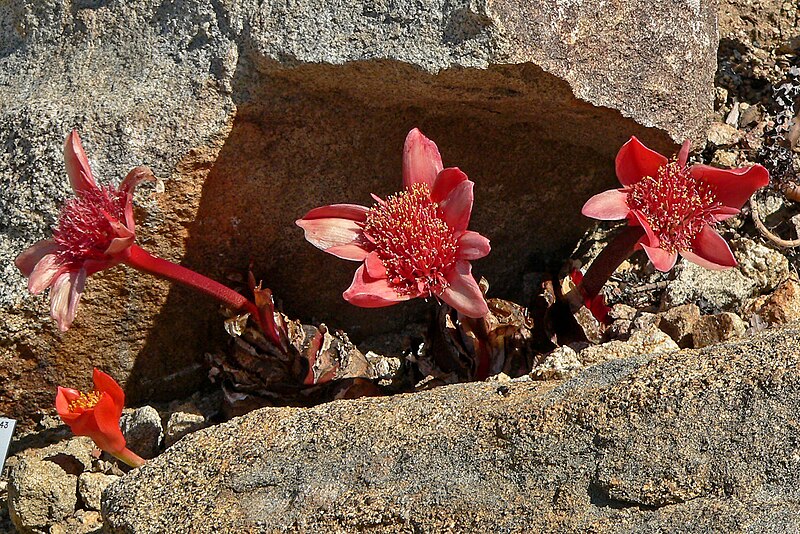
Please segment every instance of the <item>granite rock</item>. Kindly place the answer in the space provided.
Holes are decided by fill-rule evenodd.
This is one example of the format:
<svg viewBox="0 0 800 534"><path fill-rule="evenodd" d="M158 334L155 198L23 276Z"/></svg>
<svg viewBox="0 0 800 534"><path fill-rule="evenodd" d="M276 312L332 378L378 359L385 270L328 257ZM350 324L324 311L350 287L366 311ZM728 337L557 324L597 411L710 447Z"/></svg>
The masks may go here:
<svg viewBox="0 0 800 534"><path fill-rule="evenodd" d="M653 324L644 328L633 331L627 340L614 340L597 345L590 345L579 352L579 359L583 365L591 365L605 361L629 357L639 354L647 354L659 352L673 352L679 350L679 347L673 339Z"/></svg>
<svg viewBox="0 0 800 534"><path fill-rule="evenodd" d="M164 441L165 447L169 447L187 434L200 429L206 426L206 422L205 418L202 414L178 411L170 414L165 430Z"/></svg>
<svg viewBox="0 0 800 534"><path fill-rule="evenodd" d="M542 362L535 366L530 374L531 378L538 380L564 379L575 375L584 367L575 350L567 346L561 346L545 356Z"/></svg>
<svg viewBox="0 0 800 534"><path fill-rule="evenodd" d="M69 473L56 463L29 455L18 460L12 468L9 477L8 497L9 515L16 529L22 534L47 532L50 526L72 515L77 503L77 476Z"/></svg>
<svg viewBox="0 0 800 534"><path fill-rule="evenodd" d="M694 346L692 335L693 326L700 318L700 312L699 307L694 304L685 304L670 309L659 316L658 327L667 334L682 348L690 348Z"/></svg>
<svg viewBox="0 0 800 534"><path fill-rule="evenodd" d="M700 348L709 346L714 344L729 341L744 336L746 330L746 326L742 320L737 314L729 312L723 312L719 314L702 316L693 324L691 337L695 348Z"/></svg>
<svg viewBox="0 0 800 534"><path fill-rule="evenodd" d="M721 146L725 147L734 145L742 139L743 133L733 126L723 123L716 122L711 125L707 133L707 137L709 142L717 146Z"/></svg>
<svg viewBox="0 0 800 534"><path fill-rule="evenodd" d="M125 410L120 420L120 425L127 442L127 447L144 459L154 458L159 452L164 434L160 415L156 409L150 406L145 406L135 409L129 409Z"/></svg>
<svg viewBox="0 0 800 534"><path fill-rule="evenodd" d="M266 408L189 435L163 454L107 488L101 507L108 533L256 531L507 532L789 532L797 526L800 471L796 467L800 437L796 415L800 409L800 329L785 328L767 331L745 341L665 354L639 355L598 364L565 381L460 384L409 395L334 402L308 409Z"/></svg>
<svg viewBox="0 0 800 534"><path fill-rule="evenodd" d="M492 238L493 254L475 265L476 273L490 279L497 297L519 297L523 272L562 260L584 229L579 208L589 196L614 185L613 156L630 135L667 154L684 138L702 139L711 112L717 41L715 1L668 0L643 11L636 0L603 3L560 0L367 2L186 0L182 2L25 0L0 7L0 212L0 317L6 332L0 352L0 412L22 419L52 401L48 392L58 384L87 389L93 364L122 381L131 403L172 398L194 390L204 378L200 357L225 337L215 304L164 282L119 267L90 277L74 327L62 335L48 318L46 297L31 297L10 259L47 233L69 192L60 151L65 136L71 128L79 129L96 176L103 183L116 183L134 165L149 165L165 183L164 192L145 184L136 196L137 241L148 250L223 281L254 263L256 276L272 288L291 316L347 330L355 340L393 330L425 308L419 303L398 306L378 314L348 305L340 297L352 278L352 265L330 258L304 242L293 221L311 207L337 202L371 203L369 193L387 195L401 188L401 145L407 131L416 125L439 144L446 165L459 165L477 183L472 227Z"/></svg>
<svg viewBox="0 0 800 534"><path fill-rule="evenodd" d="M722 270L709 270L682 259L675 268L675 279L670 281L662 297L662 306L666 309L689 303L698 304L702 313L713 314L722 311L731 311L738 312L746 301L761 294L770 292L790 276L789 263L785 256L779 252L746 238L731 240L731 248L739 264L734 268Z"/></svg>
<svg viewBox="0 0 800 534"><path fill-rule="evenodd" d="M800 320L800 284L795 278L784 281L773 293L758 297L746 305L742 316L748 319L755 314L768 324L784 324Z"/></svg>
<svg viewBox="0 0 800 534"><path fill-rule="evenodd" d="M118 479L120 476L93 472L85 472L79 475L77 488L78 494L83 504L82 508L89 510L99 511L102 491L110 484Z"/></svg>

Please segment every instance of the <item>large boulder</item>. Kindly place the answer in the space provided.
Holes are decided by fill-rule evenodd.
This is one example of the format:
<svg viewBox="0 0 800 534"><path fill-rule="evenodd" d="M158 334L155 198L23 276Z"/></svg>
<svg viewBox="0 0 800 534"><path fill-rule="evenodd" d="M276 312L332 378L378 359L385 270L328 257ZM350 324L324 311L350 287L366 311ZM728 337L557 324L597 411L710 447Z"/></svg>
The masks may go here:
<svg viewBox="0 0 800 534"><path fill-rule="evenodd" d="M224 281L230 272L243 272L253 258L257 276L273 289L290 315L346 329L357 340L394 329L423 310L419 302L377 312L350 307L340 296L351 280L354 265L325 255L304 242L293 221L311 207L334 202L371 203L369 192L386 195L400 189L402 139L416 125L437 142L447 164L462 167L477 184L472 228L492 238L493 254L474 265L476 274L488 276L494 296L520 297L524 270L558 263L585 228L579 209L588 196L614 185L612 158L623 142L634 133L654 148L670 154L677 140L701 138L711 106L717 37L715 1L670 0L643 11L639 2L508 1L291 2L135 1L84 2L27 0L0 5L0 162L0 305L0 322L6 326L0 348L0 413L23 418L51 401L54 384L88 387L91 365L100 366L124 382L131 401L187 392L204 376L197 359L224 335L215 304L121 266L90 278L74 328L61 335L47 317L47 299L30 296L10 260L27 246L48 234L69 191L60 149L68 130L78 127L97 177L116 184L133 165L148 164L166 183L164 194L145 186L136 196L139 244L155 253Z"/></svg>
<svg viewBox="0 0 800 534"><path fill-rule="evenodd" d="M256 531L306 532L405 531L536 532L785 532L797 525L799 476L798 459L800 392L800 328L767 331L747 341L698 350L643 355L601 363L564 382L476 383L444 387L423 393L328 403L311 409L265 408L188 436L157 458L110 486L104 494L102 509L109 533Z"/></svg>

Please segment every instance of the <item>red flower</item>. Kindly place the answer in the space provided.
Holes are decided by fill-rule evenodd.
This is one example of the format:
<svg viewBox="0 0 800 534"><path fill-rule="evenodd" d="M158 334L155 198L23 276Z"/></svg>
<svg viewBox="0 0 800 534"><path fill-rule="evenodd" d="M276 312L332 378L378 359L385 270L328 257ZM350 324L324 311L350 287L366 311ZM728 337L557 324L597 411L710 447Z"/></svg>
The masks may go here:
<svg viewBox="0 0 800 534"><path fill-rule="evenodd" d="M135 238L132 198L135 186L142 180L154 178L147 167L135 167L117 188L106 186L99 187L94 179L87 159L76 131L72 131L65 142L64 153L67 172L75 197L67 201L60 214L53 238L39 241L17 257L15 264L28 279L28 290L36 294L50 287L51 315L61 331L66 331L73 322L87 276L120 263L125 257Z"/></svg>
<svg viewBox="0 0 800 534"><path fill-rule="evenodd" d="M642 247L658 270L666 272L674 266L679 253L688 260L709 269L734 267L737 263L727 243L714 229L715 224L739 213L741 207L757 189L769 183L769 173L762 165L726 170L703 165L686 166L690 142L684 143L676 159L671 161L646 147L634 136L620 150L616 158L616 174L623 187L598 194L587 201L582 210L583 215L602 220L627 219L629 225L642 227L644 234L636 246Z"/></svg>
<svg viewBox="0 0 800 534"><path fill-rule="evenodd" d="M108 375L94 368L93 376L94 390L88 393L82 393L74 389L59 387L55 402L57 411L62 420L67 424L75 435L91 437L99 448L115 455L120 453L126 449L126 441L120 429L120 418L124 405L124 393L118 384Z"/></svg>
<svg viewBox="0 0 800 534"><path fill-rule="evenodd" d="M404 190L384 200L372 195L376 202L371 208L350 204L336 204L313 209L296 222L304 230L306 239L318 248L340 258L364 262L356 271L352 284L342 295L349 303L364 307L382 307L413 298L435 296L467 316L477 318L489 312L482 293L471 272L470 261L486 256L490 250L489 240L476 232L467 230L473 203L473 184L459 168L444 168L437 146L417 129L412 129L406 138L403 159Z"/></svg>

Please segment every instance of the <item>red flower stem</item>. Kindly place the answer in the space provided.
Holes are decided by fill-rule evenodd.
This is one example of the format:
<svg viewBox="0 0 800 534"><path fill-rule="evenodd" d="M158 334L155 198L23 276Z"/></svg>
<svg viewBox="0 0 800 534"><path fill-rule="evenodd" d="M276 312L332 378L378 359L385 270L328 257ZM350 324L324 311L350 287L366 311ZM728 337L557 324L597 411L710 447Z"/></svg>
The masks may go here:
<svg viewBox="0 0 800 534"><path fill-rule="evenodd" d="M130 450L126 447L121 451L117 453L112 453L116 458L128 465L135 468L140 467L146 463L145 460Z"/></svg>
<svg viewBox="0 0 800 534"><path fill-rule="evenodd" d="M251 311L257 315L254 304L241 294L213 280L182 266L151 255L135 244L130 247L124 263L141 271L185 285L218 300L233 310L244 310Z"/></svg>
<svg viewBox="0 0 800 534"><path fill-rule="evenodd" d="M196 290L217 300L235 311L245 311L250 313L273 344L280 348L281 344L279 339L275 338L274 329L268 328L256 305L241 294L220 283L182 266L154 256L133 243L128 250L124 263L136 269L164 279L179 283Z"/></svg>
<svg viewBox="0 0 800 534"><path fill-rule="evenodd" d="M592 299L599 294L602 288L610 277L623 262L632 255L638 242L645 233L643 227L638 226L626 226L600 253L591 264L578 287L583 297L587 299Z"/></svg>

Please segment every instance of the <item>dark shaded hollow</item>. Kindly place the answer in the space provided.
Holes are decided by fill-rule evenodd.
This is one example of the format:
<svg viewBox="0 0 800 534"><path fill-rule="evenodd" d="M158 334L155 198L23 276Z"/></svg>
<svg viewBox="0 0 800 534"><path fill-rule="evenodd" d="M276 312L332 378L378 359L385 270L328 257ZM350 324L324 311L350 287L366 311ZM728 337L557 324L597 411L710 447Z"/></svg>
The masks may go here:
<svg viewBox="0 0 800 534"><path fill-rule="evenodd" d="M460 166L476 184L471 228L491 238L493 250L488 257L472 263L475 276L489 279L491 296L522 302L522 277L526 272L557 269L590 222L579 214L581 206L591 195L616 185L612 162L619 147L633 134L655 150L671 153L677 148L665 132L641 126L612 109L597 107L575 98L568 84L530 64L500 66L485 70L453 68L432 75L407 64L391 61L361 62L339 65L304 65L288 68L272 64L255 65L243 58L234 80L234 95L238 108L234 124L204 184L196 220L191 225L183 263L220 280L230 271L244 272L252 259L256 276L272 289L288 316L345 330L355 342L398 331L404 324L424 317L430 303L412 302L378 310L365 310L346 303L340 295L350 283L357 264L329 256L307 243L294 221L311 208L332 203L372 204L370 192L383 197L402 189L402 146L407 131L416 126L437 143L446 166ZM223 342L222 322L213 305L190 305L183 288L173 288L131 376L131 386L177 372L193 363L188 360L158 361L160 339L174 335L174 318L180 316L192 331L186 358L198 357Z"/></svg>

